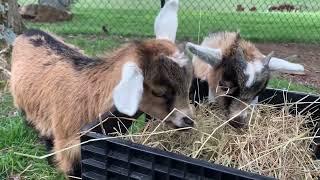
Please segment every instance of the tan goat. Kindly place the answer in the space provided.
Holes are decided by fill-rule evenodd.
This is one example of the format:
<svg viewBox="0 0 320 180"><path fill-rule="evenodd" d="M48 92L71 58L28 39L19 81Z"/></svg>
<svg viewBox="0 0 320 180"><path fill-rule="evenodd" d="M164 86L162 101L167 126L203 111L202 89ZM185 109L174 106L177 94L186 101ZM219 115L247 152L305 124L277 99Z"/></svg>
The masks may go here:
<svg viewBox="0 0 320 180"><path fill-rule="evenodd" d="M235 32L219 32L217 33L213 33L204 39L200 46L191 43L187 43L186 47L194 55L193 62L195 76L200 79L208 82L209 88L209 100L214 101L220 90L219 86L224 87L227 94L238 99L236 99L229 97L221 97L217 99L219 103L222 103L229 111L229 118L239 115L233 121L232 125L237 126L242 126L246 124L247 111L242 111L246 106L246 104L256 104L258 96L266 87L269 79L269 75L271 71L276 71L285 72L289 71L297 73L303 73L304 69L303 65L291 63L282 59L271 57L272 53L265 57L255 46L255 45L241 38L239 34ZM219 93L224 93L223 91Z"/></svg>
<svg viewBox="0 0 320 180"><path fill-rule="evenodd" d="M29 30L15 39L12 56L12 66L11 89L15 105L25 112L27 121L39 131L40 135L54 140L54 151L62 149L79 143L79 133L81 128L100 114L108 110L114 105L120 112L130 116L134 115L138 109L147 113L152 116L162 119L175 108L180 109L186 115L176 112L167 120L177 127L193 126L193 121L188 118L193 116L193 111L190 105L188 96L193 74L192 64L177 47L174 43L177 24L176 18L171 18L171 11L178 11L177 1L173 0L166 3L165 7L161 10L156 20L156 39L135 42L125 45L109 55L98 58L88 57L80 51L48 33L38 30ZM72 173L74 164L80 161L80 148L76 147L64 152L57 154L55 158L58 166L64 173ZM163 21L172 24L174 28L164 26Z"/></svg>

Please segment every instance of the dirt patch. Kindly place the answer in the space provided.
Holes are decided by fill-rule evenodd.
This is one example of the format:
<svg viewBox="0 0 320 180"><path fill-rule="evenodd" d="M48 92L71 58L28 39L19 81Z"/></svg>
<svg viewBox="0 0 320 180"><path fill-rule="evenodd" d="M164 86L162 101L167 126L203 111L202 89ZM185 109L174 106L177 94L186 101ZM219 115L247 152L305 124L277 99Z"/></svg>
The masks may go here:
<svg viewBox="0 0 320 180"><path fill-rule="evenodd" d="M256 43L257 47L261 50L261 52L266 54L274 50L276 56L282 58L286 58L295 55L295 58L290 59L290 61L304 65L306 73L305 75L296 75L282 74L276 73L276 75L292 81L300 84L313 86L320 89L320 46L315 44L309 44L287 43L280 43L276 44L272 43Z"/></svg>

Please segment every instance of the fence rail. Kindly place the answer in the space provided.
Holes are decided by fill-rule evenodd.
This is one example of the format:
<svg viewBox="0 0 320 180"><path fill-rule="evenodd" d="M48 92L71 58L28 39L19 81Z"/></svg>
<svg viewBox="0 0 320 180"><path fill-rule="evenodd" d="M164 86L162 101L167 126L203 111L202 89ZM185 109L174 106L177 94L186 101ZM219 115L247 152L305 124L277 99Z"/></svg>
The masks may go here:
<svg viewBox="0 0 320 180"><path fill-rule="evenodd" d="M320 39L320 0L292 0L288 1L278 0L253 0L249 1L241 0L180 0L179 23L178 38L197 38L202 37L210 32L223 31L235 31L239 30L243 36L254 41L291 42L298 42L317 43ZM154 19L165 0L75 0L71 5L71 10L73 17L71 21L52 23L27 22L28 26L36 27L49 30L59 34L99 34L104 33L102 26L108 31L109 35L132 36L142 36L144 37L153 35L153 23ZM38 3L38 0L19 0L20 5L26 5L32 3Z"/></svg>

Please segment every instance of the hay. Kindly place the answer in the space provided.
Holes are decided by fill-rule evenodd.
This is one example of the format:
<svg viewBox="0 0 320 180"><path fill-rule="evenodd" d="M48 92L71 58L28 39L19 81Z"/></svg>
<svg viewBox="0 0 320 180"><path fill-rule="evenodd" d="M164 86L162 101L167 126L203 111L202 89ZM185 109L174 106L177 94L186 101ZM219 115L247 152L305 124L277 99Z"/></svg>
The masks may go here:
<svg viewBox="0 0 320 180"><path fill-rule="evenodd" d="M227 119L224 111L214 105L203 104L198 106L195 121L197 125L192 130L184 131L174 130L164 134L159 132L168 130L168 126L162 121L160 126L158 125L159 121L148 123L146 128L141 132L134 135L139 134L143 136L129 136L124 138L132 141L152 147L176 153L235 168L268 176L272 176L279 179L316 179L320 174L320 164L319 160L315 160L314 155L309 147L314 142L310 128L306 127L306 124L311 122L309 115L304 116L297 114L293 117L289 112L289 104L279 110L274 107L265 105L258 105L252 109L248 127L242 130L238 130L225 123ZM144 136L144 134L151 134L153 135Z"/></svg>

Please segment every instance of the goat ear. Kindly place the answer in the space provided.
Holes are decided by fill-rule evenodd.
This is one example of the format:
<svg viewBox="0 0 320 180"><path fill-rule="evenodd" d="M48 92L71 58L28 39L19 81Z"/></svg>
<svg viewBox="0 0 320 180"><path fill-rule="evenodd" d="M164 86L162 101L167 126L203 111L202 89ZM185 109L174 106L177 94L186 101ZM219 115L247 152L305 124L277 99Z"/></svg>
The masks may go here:
<svg viewBox="0 0 320 180"><path fill-rule="evenodd" d="M154 30L156 37L156 39L168 39L173 42L175 42L177 29L178 27L178 14L179 4L179 0L170 0L166 2L164 6L160 11L155 20L154 26Z"/></svg>
<svg viewBox="0 0 320 180"><path fill-rule="evenodd" d="M122 76L120 81L113 91L113 98L114 104L118 111L129 116L133 116L137 111L139 107L140 102L142 98L143 92L143 84L144 78L141 70L136 64L132 62L127 62L129 63L124 64L122 68Z"/></svg>
<svg viewBox="0 0 320 180"><path fill-rule="evenodd" d="M299 74L304 74L304 68L303 66L299 64L293 63L290 62L279 58L273 57L270 60L269 65L269 69L273 71L283 72L287 72Z"/></svg>
<svg viewBox="0 0 320 180"><path fill-rule="evenodd" d="M196 45L190 42L189 41L186 45L186 49L192 53L193 54L199 57L201 60L210 65L213 67L217 66L218 65L222 62L222 53L220 49L217 49Z"/></svg>

